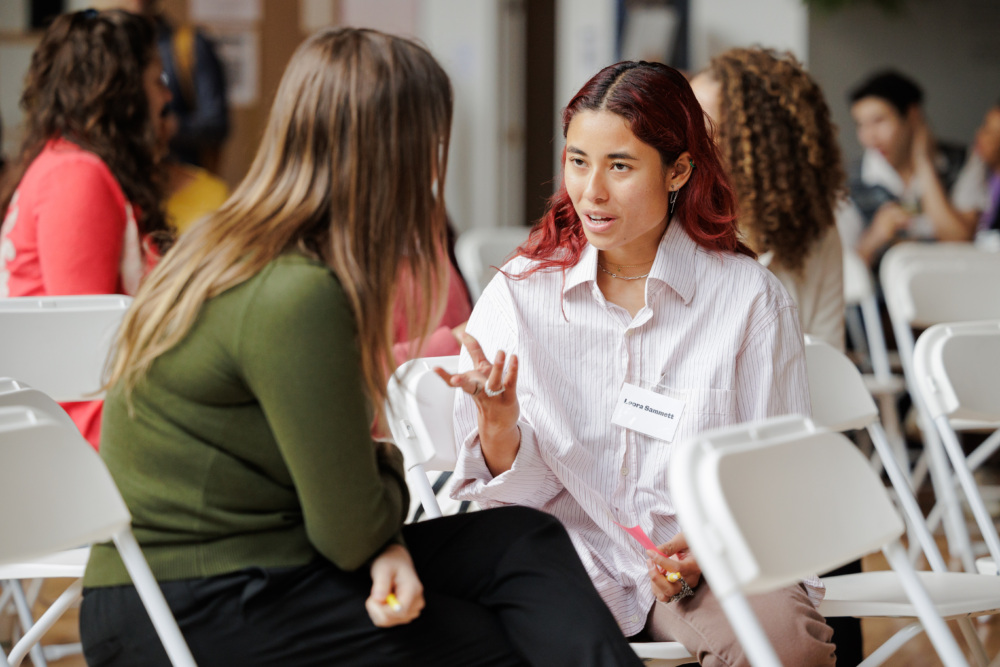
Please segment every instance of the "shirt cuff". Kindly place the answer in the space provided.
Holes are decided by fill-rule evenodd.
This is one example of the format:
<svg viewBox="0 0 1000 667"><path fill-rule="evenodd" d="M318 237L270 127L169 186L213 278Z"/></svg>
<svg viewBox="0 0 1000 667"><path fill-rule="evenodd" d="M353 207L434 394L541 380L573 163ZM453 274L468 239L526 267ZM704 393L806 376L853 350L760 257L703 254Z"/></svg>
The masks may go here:
<svg viewBox="0 0 1000 667"><path fill-rule="evenodd" d="M462 444L454 474L458 481L452 493L453 499L475 501L485 508L501 505L515 504L540 507L551 494L539 495L538 491L548 486L548 467L542 458L534 432L528 424L518 421L518 427L521 435L519 449L511 469L494 477L488 468L482 453L478 431L472 431Z"/></svg>

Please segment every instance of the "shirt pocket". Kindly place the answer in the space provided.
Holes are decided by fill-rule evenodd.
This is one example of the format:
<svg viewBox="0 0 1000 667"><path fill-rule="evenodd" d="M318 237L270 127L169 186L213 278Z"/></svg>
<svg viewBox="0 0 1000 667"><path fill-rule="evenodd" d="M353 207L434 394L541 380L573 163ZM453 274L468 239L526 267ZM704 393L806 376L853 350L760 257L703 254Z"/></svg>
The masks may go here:
<svg viewBox="0 0 1000 667"><path fill-rule="evenodd" d="M705 388L677 388L661 383L652 388L656 393L671 397L684 403L673 442L677 443L710 429L731 425L736 422L737 409L736 398L737 394L736 390Z"/></svg>

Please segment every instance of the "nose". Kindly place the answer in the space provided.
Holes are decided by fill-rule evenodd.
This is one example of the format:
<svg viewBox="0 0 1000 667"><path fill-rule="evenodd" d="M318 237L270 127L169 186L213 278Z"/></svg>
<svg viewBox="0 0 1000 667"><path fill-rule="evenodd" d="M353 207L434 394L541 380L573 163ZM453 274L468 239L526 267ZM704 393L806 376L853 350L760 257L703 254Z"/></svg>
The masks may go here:
<svg viewBox="0 0 1000 667"><path fill-rule="evenodd" d="M594 169L590 173L584 193L585 199L592 202L599 203L607 200L608 196L603 174L600 169Z"/></svg>

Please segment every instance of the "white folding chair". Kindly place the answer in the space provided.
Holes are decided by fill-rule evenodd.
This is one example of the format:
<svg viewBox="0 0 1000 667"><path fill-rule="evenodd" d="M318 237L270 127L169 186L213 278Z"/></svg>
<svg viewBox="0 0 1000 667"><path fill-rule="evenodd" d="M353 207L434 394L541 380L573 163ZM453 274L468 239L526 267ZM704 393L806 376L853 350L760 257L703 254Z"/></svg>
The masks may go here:
<svg viewBox="0 0 1000 667"><path fill-rule="evenodd" d="M938 614L947 619L955 619L978 665L988 664L987 652L968 617L993 613L1000 609L1000 578L984 578L977 574L949 572L900 465L890 453L890 446L878 417L876 407L856 366L843 354L825 342L806 336L805 350L814 424L832 431L867 430L877 452L881 455L898 503L910 529L911 540L922 549L932 571L917 573L928 590ZM828 592L818 610L825 616L878 617L917 617L916 610L908 601L900 579L893 571L823 577ZM881 664L904 644L923 630L918 622L901 629L861 663L866 667Z"/></svg>
<svg viewBox="0 0 1000 667"><path fill-rule="evenodd" d="M401 366L389 381L386 411L394 441L404 455L409 486L418 494L428 515L434 518L442 515L426 472L432 470L442 471L454 469L457 459L453 420L455 389L447 385L432 370L439 366L452 373L457 372L458 356L410 360ZM640 658L653 667L670 667L696 662L695 658L678 642L633 642L632 647Z"/></svg>
<svg viewBox="0 0 1000 667"><path fill-rule="evenodd" d="M957 644L910 563L898 538L905 528L881 482L859 450L845 436L816 427L811 420L795 415L710 431L674 446L668 478L680 522L692 551L739 638L752 665L777 667L781 664L744 596L788 586L815 572L830 570L880 548L903 586L937 652L947 667L967 664Z"/></svg>
<svg viewBox="0 0 1000 667"><path fill-rule="evenodd" d="M0 565L0 581L6 582L0 598L0 609L4 609L9 601L13 602L21 629L29 629L34 623L30 602L35 599L43 579L52 578L68 578L79 579L83 574L89 554L89 546L49 555L30 562L23 562L11 565ZM46 415L72 432L77 432L76 426L67 414L45 394L11 378L0 378L0 407L24 406ZM80 653L82 646L78 643L43 646L37 644L31 648L33 662L39 667L44 667L48 660L57 660L68 655ZM20 580L32 580L32 589L25 593Z"/></svg>
<svg viewBox="0 0 1000 667"><path fill-rule="evenodd" d="M122 318L131 303L131 297L120 295L89 295L83 296L22 297L0 299L0 376L15 378L61 402L93 400L102 396L102 378L111 343ZM14 598L22 628L26 631L31 618L29 601L34 595L25 595L19 583L13 582L3 586ZM46 655L54 659L76 650L78 644L58 647L37 647L32 650L32 659L36 667L47 667ZM62 419L62 415L52 415L57 419Z"/></svg>
<svg viewBox="0 0 1000 667"><path fill-rule="evenodd" d="M954 424L957 420L992 423L1000 422L1000 319L987 321L933 325L922 333L916 343L914 353L915 384L923 404L939 435L990 554L989 558L981 558L976 561L977 571L997 575L996 563L1000 563L1000 538L972 473L996 448L985 441L967 458L957 436Z"/></svg>
<svg viewBox="0 0 1000 667"><path fill-rule="evenodd" d="M131 531L131 517L110 475L97 454L81 436L42 413L26 407L2 407L0 411L0 506L18 505L19 511L2 515L2 529L11 539L0 540L0 564L8 565L29 561L85 544L113 540L170 659L174 666L194 666L195 662ZM78 580L52 605L13 648L8 657L11 667L18 667L28 650L81 594L82 582Z"/></svg>
<svg viewBox="0 0 1000 667"><path fill-rule="evenodd" d="M131 303L131 297L117 295L26 297L0 299L0 375L16 378L41 391L59 402L89 400L101 396L102 378L110 347L123 315Z"/></svg>
<svg viewBox="0 0 1000 667"><path fill-rule="evenodd" d="M496 272L492 267L500 267L527 238L531 228L524 226L494 228L474 228L464 232L456 240L455 255L460 269L468 284L471 299L475 302L479 297Z"/></svg>
<svg viewBox="0 0 1000 667"><path fill-rule="evenodd" d="M914 331L939 323L1000 318L1000 295L994 287L1000 282L1000 254L984 251L966 243L905 243L892 247L884 256L880 271L881 282L909 392L916 408L923 434L924 459L931 474L937 504L927 518L932 529L943 519L950 552L960 558L965 570L975 572L974 553L954 484L947 455L917 390L913 365ZM998 423L966 422L954 425L960 430L997 430ZM1000 433L994 433L982 446L984 452L995 450L1000 444ZM914 479L919 484L920 475L915 472Z"/></svg>
<svg viewBox="0 0 1000 667"><path fill-rule="evenodd" d="M870 393L878 400L879 412L885 433L906 476L910 476L909 459L905 446L901 422L896 405L896 398L906 390L904 377L893 373L885 337L874 282L869 268L853 249L845 247L843 255L844 263L844 293L849 334L856 347L864 350L871 372L863 375L865 385Z"/></svg>

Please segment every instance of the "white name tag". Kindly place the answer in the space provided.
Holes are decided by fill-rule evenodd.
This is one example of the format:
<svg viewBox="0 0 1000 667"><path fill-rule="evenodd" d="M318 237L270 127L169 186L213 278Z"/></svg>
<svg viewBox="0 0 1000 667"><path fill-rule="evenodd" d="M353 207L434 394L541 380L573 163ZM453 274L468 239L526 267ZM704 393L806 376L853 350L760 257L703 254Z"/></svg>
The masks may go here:
<svg viewBox="0 0 1000 667"><path fill-rule="evenodd" d="M612 423L667 442L672 442L684 406L683 402L625 382L612 416Z"/></svg>

